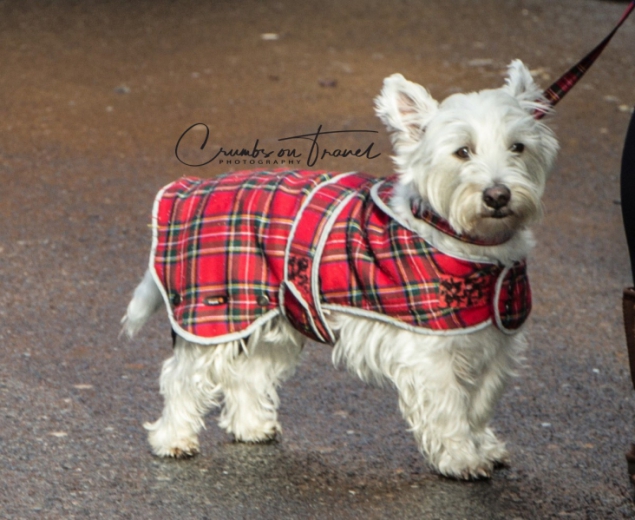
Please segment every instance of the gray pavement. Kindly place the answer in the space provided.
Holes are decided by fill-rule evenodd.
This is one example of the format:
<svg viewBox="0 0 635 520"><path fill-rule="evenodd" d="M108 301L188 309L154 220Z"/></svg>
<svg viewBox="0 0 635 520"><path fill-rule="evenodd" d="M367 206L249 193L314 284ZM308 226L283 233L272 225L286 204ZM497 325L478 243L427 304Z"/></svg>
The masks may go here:
<svg viewBox="0 0 635 520"><path fill-rule="evenodd" d="M463 483L436 476L426 465L397 411L395 391L369 387L331 366L328 347L308 347L301 370L281 391L282 441L271 445L238 445L216 427L213 414L201 439L202 455L187 461L164 461L151 456L141 424L161 413L158 379L161 361L170 355L169 329L163 316L156 316L134 343L118 339L119 320L146 262L150 239L147 227L153 195L164 184L182 175L214 176L228 168L218 163L195 169L180 164L173 155L177 138L189 125L201 121L211 126L210 143L227 147L279 146L278 138L327 129L370 129L377 158L324 159L316 167L390 174L389 141L371 106L385 76L397 71L429 88L438 99L456 91L499 86L505 66L514 58L524 59L545 87L586 52L614 25L626 4L591 0L522 0L294 2L285 0L260 2L0 2L0 518L207 518L211 519L398 518L460 519L635 518L623 453L634 436L635 398L629 381L620 310L621 289L630 282L625 242L621 225L618 184L621 149L635 95L635 18L629 20L582 83L560 104L552 124L563 147L547 188L545 221L535 229L538 245L530 263L534 302L526 364L501 401L493 424L512 452L512 467L498 471L490 481ZM337 146L367 146L369 136L347 134L337 138ZM279 39L261 39L263 33L276 33Z"/></svg>

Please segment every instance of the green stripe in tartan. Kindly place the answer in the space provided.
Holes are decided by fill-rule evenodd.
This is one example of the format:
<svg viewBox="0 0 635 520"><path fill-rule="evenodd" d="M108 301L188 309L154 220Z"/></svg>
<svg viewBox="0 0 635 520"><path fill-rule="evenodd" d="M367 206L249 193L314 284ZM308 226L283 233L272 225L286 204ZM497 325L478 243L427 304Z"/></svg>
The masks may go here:
<svg viewBox="0 0 635 520"><path fill-rule="evenodd" d="M350 279L349 284L350 292L349 300L352 307L362 307L363 300L366 293L358 288L363 286L363 282L357 277L358 273L356 269L350 269ZM356 237L363 236L361 222L356 219L348 219L346 226L346 237ZM347 258L354 258L354 254L353 250L356 242L355 240L347 240L346 246ZM373 261L370 255L365 254L366 250L365 248L358 250L358 254L361 253L360 257L370 264Z"/></svg>
<svg viewBox="0 0 635 520"><path fill-rule="evenodd" d="M256 243L259 251L263 254L264 248L265 248L263 238L268 235L269 228L271 223L271 215L270 208L274 198L270 196L266 199L267 201L265 208L262 208L261 212L252 213L251 216L257 219L254 224ZM272 194L278 190L282 182L282 179L272 175L270 180L260 187L261 189ZM289 174L292 172L286 172Z"/></svg>
<svg viewBox="0 0 635 520"><path fill-rule="evenodd" d="M181 294L186 300L193 296L196 296L201 293L203 294L211 292L215 294L225 294L228 296L234 296L239 295L241 290L249 289L250 292L255 292L259 294L266 294L270 288L266 282L252 282L236 281L233 292L226 290L220 291L217 289L213 291L206 290L204 286L197 290L197 289L189 287L181 292Z"/></svg>
<svg viewBox="0 0 635 520"><path fill-rule="evenodd" d="M271 220L270 218L262 218L255 226L250 217L245 215L243 205L250 192L256 189L266 192L272 195L278 190L281 183L290 177L302 178L297 172L274 173L267 171L263 171L247 179L236 191L232 212L228 217L228 229L233 231L254 225L256 238L267 236ZM245 309L235 301L241 298L232 298L231 296L243 296L246 300L249 290L243 286L242 281L234 280L231 276L231 269L234 261L240 263L240 256L246 253L256 254L265 259L261 241L246 239L229 233L226 242L227 263L226 268L227 291L229 296L228 319L232 322L236 323L245 319ZM262 309L257 307L252 310L258 315L262 314ZM267 205L271 204L272 198L270 195L267 199ZM304 190L311 189L304 186Z"/></svg>
<svg viewBox="0 0 635 520"><path fill-rule="evenodd" d="M194 324L198 321L197 320L196 312L194 312L194 306L188 308L191 310L183 310L180 321L183 324L181 325L185 325L189 326Z"/></svg>
<svg viewBox="0 0 635 520"><path fill-rule="evenodd" d="M333 198L327 206L320 206L320 213L323 215L321 223L325 224L333 213L338 207L341 202L355 190L341 188L339 191L338 196ZM314 257L321 236L321 232L317 232L313 238L307 252L308 256Z"/></svg>
<svg viewBox="0 0 635 520"><path fill-rule="evenodd" d="M188 241L186 259L197 259L200 249L201 231L204 221L204 212L207 205L207 202L214 192L214 188L210 185L200 190L201 194L198 205L195 209L194 216L191 220L190 230L188 236L194 238ZM197 270L198 262L194 261L187 261L188 270L186 276L190 282L189 286L193 288L191 292L195 302L198 299L199 289L197 282L198 278L198 274ZM190 323L194 323L197 318L196 306L191 306L189 311L184 312L183 319ZM197 187L202 184L198 183Z"/></svg>
<svg viewBox="0 0 635 520"><path fill-rule="evenodd" d="M165 276L166 280L171 280L173 277L171 267L178 262L182 261L182 256L178 250L173 245L181 230L180 228L176 229L171 226L168 226L166 238L164 244L169 247L165 256L170 256L164 263L166 265ZM174 201L172 206L171 221L176 220L175 215L181 204L185 201L192 190L191 185L188 189L174 196Z"/></svg>
<svg viewBox="0 0 635 520"><path fill-rule="evenodd" d="M228 216L228 225L227 229L231 231L227 236L225 249L227 254L226 271L227 291L230 296L240 295L241 289L230 276L234 260L234 256L238 256L235 261L240 262L239 254L245 249L246 245L240 236L236 236L235 231L242 228L242 224L245 219L242 214L244 210L243 205L244 194L254 189L260 182L260 176L248 178L235 192L234 201L232 211ZM230 298L228 308L228 318L232 321L238 321L244 311L235 304L235 299Z"/></svg>
<svg viewBox="0 0 635 520"><path fill-rule="evenodd" d="M419 325L425 324L430 319L430 315L426 312L423 316L416 310L421 307L417 303L417 299L430 294L430 287L426 284L422 284L417 279L413 280L402 280L402 289L409 303L408 307L413 320ZM397 247L400 242L396 237L401 227L397 222L391 221L389 227L389 232L391 237L395 237L391 242L391 252L397 263L409 256ZM426 258L430 260L429 264L434 265L432 262L433 256L427 243L422 240L413 240L411 245L415 247L416 255L420 258ZM435 292L438 294L438 283L434 283ZM404 266L398 271L403 274Z"/></svg>
<svg viewBox="0 0 635 520"><path fill-rule="evenodd" d="M166 252L162 257L157 259L156 262L157 264L166 266L175 264L177 261L177 252L173 248L169 248ZM170 269L166 267L166 274Z"/></svg>
<svg viewBox="0 0 635 520"><path fill-rule="evenodd" d="M303 198L309 195L309 194L316 186L321 184L329 180L333 177L333 173L327 171L318 176L310 183L306 183L305 187L301 191ZM301 178L303 177L297 173L299 172L292 172L296 178Z"/></svg>

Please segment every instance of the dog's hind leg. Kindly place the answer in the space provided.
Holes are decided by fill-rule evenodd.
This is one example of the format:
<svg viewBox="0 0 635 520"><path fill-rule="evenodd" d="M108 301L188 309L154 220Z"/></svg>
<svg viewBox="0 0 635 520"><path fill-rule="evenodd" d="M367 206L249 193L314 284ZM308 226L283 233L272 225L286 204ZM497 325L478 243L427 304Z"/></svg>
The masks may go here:
<svg viewBox="0 0 635 520"><path fill-rule="evenodd" d="M173 356L164 362L161 377L161 393L164 397L164 406L162 415L156 422L143 425L149 432L149 441L155 454L159 456L183 458L195 455L199 451L198 433L204 426L203 418L210 408L219 404L222 390L214 378L215 368L219 365L227 365L231 359L238 355L239 347L238 341L212 346L204 346L191 343L177 336Z"/></svg>
<svg viewBox="0 0 635 520"><path fill-rule="evenodd" d="M235 359L223 372L221 379L224 395L224 405L219 421L219 425L234 436L236 440L244 442L264 442L273 439L281 429L277 419L277 409L279 402L277 386L292 375L299 361L303 342L302 336L291 328L281 317L266 324L252 335L246 345L246 351Z"/></svg>

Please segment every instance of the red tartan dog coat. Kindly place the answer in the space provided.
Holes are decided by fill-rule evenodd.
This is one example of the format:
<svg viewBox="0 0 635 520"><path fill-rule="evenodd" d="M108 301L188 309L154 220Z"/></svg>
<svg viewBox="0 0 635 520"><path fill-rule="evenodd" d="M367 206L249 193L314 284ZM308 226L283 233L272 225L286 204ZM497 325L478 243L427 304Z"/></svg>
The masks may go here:
<svg viewBox="0 0 635 520"><path fill-rule="evenodd" d="M527 318L532 304L524 260L508 267L492 263L470 261L445 254L422 239L397 219L387 205L395 178L381 180L359 173L344 173L276 170L236 172L205 180L185 177L163 188L156 197L153 213L153 241L150 268L166 302L173 329L184 338L202 344L215 344L247 337L255 328L282 313L305 336L332 345L336 339L325 318L331 310L367 317L423 334L462 334L492 325L507 333L514 333Z"/></svg>

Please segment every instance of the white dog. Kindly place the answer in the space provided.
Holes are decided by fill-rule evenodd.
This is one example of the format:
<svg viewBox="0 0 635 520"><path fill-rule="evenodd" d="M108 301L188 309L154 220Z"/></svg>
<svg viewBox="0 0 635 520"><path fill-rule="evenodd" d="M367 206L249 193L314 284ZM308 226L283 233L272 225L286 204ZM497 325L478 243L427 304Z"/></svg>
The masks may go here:
<svg viewBox="0 0 635 520"><path fill-rule="evenodd" d="M524 64L514 60L503 88L450 96L440 104L423 88L396 74L386 79L375 110L392 134L397 177L383 183L358 174L255 172L224 176L222 182L183 180L164 188L155 201L153 250L149 270L135 292L124 319L124 329L131 338L155 311L165 304L175 333L174 355L163 364L160 389L166 403L160 420L146 426L153 451L158 456L187 457L199 452L198 433L204 426L203 417L213 406L222 406L219 425L241 442L259 442L272 439L281 429L277 419L277 386L293 374L307 336L334 345L333 360L368 382L391 382L398 390L400 408L423 454L442 475L466 479L490 476L495 466L508 462L508 453L488 425L495 405L526 344L522 327L531 305L524 261L534 241L528 226L541 218L541 197L559 147L551 131L532 115L548 106ZM283 186L275 205L292 204L277 216L262 215L273 199L258 187L245 196L241 190L270 183ZM211 210L204 204L211 185L217 194ZM190 218L209 227L195 236ZM225 205L233 212L239 204L246 216L224 215ZM434 271L411 281L406 271ZM241 257L248 241L255 256ZM241 235L249 225L256 230L250 239ZM373 250L374 246L387 248L387 254ZM397 237L397 245L388 242L388 235ZM203 257L195 267L186 262ZM186 192L198 199L189 203Z"/></svg>

